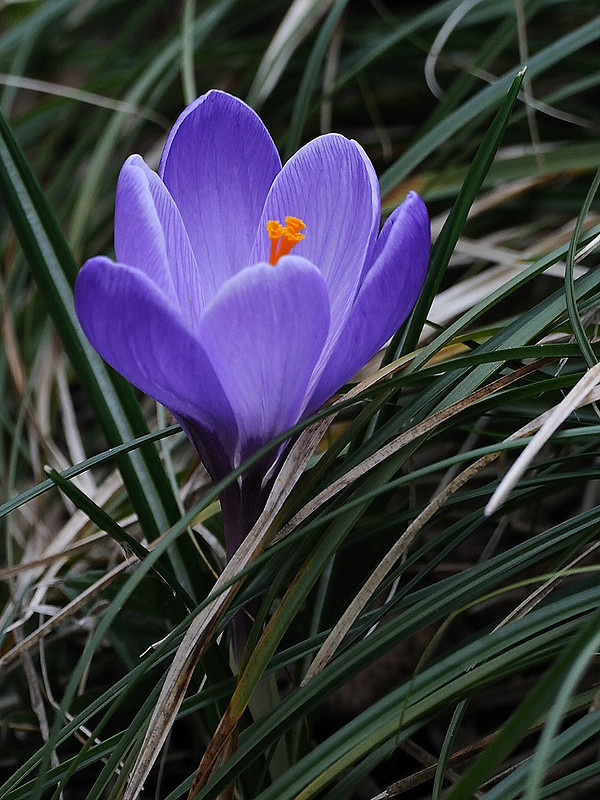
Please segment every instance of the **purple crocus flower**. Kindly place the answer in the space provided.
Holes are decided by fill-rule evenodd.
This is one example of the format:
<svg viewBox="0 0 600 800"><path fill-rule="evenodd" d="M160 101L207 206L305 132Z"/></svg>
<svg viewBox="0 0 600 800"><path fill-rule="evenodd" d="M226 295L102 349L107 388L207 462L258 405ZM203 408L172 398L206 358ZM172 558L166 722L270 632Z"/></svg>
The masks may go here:
<svg viewBox="0 0 600 800"><path fill-rule="evenodd" d="M180 422L214 480L218 480L271 439L316 410L363 366L398 328L413 307L424 280L430 247L429 219L423 202L413 191L380 228L380 199L376 173L359 144L338 134L323 135L305 145L283 167L271 137L255 112L239 99L220 91L210 91L188 106L170 132L157 174L136 154L127 159L121 171L116 194L115 231L116 263L101 255L87 261L78 275L74 304L84 332L99 354L130 382L166 406ZM264 479L281 450L233 485L222 497L228 556L232 555L260 513L268 488Z"/></svg>

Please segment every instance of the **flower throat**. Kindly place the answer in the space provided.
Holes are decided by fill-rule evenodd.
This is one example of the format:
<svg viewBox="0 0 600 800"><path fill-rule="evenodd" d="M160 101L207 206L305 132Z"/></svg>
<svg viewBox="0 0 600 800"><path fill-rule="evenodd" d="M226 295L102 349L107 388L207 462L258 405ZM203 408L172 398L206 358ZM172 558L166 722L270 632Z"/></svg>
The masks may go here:
<svg viewBox="0 0 600 800"><path fill-rule="evenodd" d="M275 220L271 220L266 223L266 227L271 244L269 263L272 265L276 265L280 257L289 253L296 244L305 238L301 231L306 227L305 223L300 219L295 217L285 216L285 226Z"/></svg>

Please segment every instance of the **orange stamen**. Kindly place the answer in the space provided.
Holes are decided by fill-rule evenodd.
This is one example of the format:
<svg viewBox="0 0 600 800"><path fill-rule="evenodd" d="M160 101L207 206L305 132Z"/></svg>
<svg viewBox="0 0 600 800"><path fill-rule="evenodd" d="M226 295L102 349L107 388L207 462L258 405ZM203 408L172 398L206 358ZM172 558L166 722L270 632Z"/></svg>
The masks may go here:
<svg viewBox="0 0 600 800"><path fill-rule="evenodd" d="M270 264L274 265L277 260L277 246L284 232L284 227L277 221L271 220L266 223L267 232L271 243L271 248L269 260Z"/></svg>
<svg viewBox="0 0 600 800"><path fill-rule="evenodd" d="M271 247L269 261L270 265L275 265L280 257L289 253L298 242L305 238L300 232L306 227L305 223L299 218L289 216L285 218L285 227L275 220L271 220L266 223L267 232L271 243Z"/></svg>

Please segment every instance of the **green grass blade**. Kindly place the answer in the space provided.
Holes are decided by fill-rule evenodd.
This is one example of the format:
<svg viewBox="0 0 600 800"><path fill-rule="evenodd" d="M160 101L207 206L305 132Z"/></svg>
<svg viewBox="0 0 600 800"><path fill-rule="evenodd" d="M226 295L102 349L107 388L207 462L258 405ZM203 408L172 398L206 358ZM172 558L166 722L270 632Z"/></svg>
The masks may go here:
<svg viewBox="0 0 600 800"><path fill-rule="evenodd" d="M148 555L149 551L133 537L128 534L106 511L100 507L77 487L54 469L48 469L47 472L51 480L74 504L78 508L86 514L89 518L99 529L104 531L127 551L132 553L141 561ZM183 602L189 611L196 605L175 576L171 568L166 563L158 561L155 566L155 571L161 578Z"/></svg>
<svg viewBox="0 0 600 800"><path fill-rule="evenodd" d="M76 370L110 445L117 445L148 432L132 388L105 365L86 339L75 315L72 288L76 273L76 267L66 241L27 162L4 117L0 115L0 191L35 279L61 338L66 352ZM118 464L141 524L149 537L154 538L178 517L178 509L156 450L151 445L119 457Z"/></svg>
<svg viewBox="0 0 600 800"><path fill-rule="evenodd" d="M510 71L492 84L481 90L427 133L389 168L381 178L382 193L387 194L443 142L463 128L469 122L492 108L505 95L513 81L514 71ZM600 37L600 17L597 17L544 48L529 59L527 63L528 77L532 79L537 77L569 55Z"/></svg>
<svg viewBox="0 0 600 800"><path fill-rule="evenodd" d="M288 160L299 147L301 140L302 132L306 119L313 90L324 60L329 44L339 20L349 0L337 0L322 27L315 42L300 84L293 111L286 143L284 161Z"/></svg>
<svg viewBox="0 0 600 800"><path fill-rule="evenodd" d="M596 173L577 219L576 225L570 242L566 260L565 283L566 307L575 338L589 368L593 366L598 362L585 331L581 320L577 305L573 275L575 257L584 222L600 185L600 168Z"/></svg>
<svg viewBox="0 0 600 800"><path fill-rule="evenodd" d="M581 658L592 659L594 650L600 640L600 610L587 620L573 643L565 649L528 697L514 713L493 741L446 796L446 800L469 800L474 792L482 785L538 719L544 716L563 684L565 674L572 669L573 661L577 662Z"/></svg>
<svg viewBox="0 0 600 800"><path fill-rule="evenodd" d="M442 230L432 249L430 264L424 287L415 306L408 323L392 341L385 355L384 363L388 363L408 352L412 352L416 346L432 302L438 291L450 258L463 229L470 208L488 172L505 132L525 74L522 70L514 79L491 125L484 137L465 179L462 188Z"/></svg>

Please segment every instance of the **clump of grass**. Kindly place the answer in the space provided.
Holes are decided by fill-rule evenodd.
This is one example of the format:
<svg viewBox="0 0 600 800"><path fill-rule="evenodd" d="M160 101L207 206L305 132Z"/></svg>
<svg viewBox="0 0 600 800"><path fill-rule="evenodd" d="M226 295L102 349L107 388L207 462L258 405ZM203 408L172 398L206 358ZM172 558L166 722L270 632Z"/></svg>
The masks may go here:
<svg viewBox="0 0 600 800"><path fill-rule="evenodd" d="M1 158L3 346L0 350L2 518L0 582L0 766L2 798L113 798L134 795L144 757L156 762L145 781L147 796L185 797L204 756L197 797L215 798L233 787L245 798L471 798L597 797L600 770L595 753L600 717L595 659L600 633L597 325L598 161L597 57L600 15L586 2L442 2L423 4L323 2L87 2L5 4L0 49ZM217 493L176 425L107 369L89 347L74 318L71 283L83 258L111 248L115 180L124 157L137 150L155 165L170 126L186 102L213 85L250 99L286 153L322 131L334 129L360 140L378 167L386 212L414 187L429 204L435 241L428 281L414 313L383 354L297 435L310 445L289 464L291 477L268 507L262 532L272 543L248 540L235 567L225 567ZM161 754L145 734L165 680L178 684L184 644L189 640L190 688L170 710L176 721L155 732L167 740ZM244 662L231 670L226 623L252 599L258 611ZM526 458L514 484L502 482L520 452ZM509 487L499 508L487 505L501 484Z"/></svg>

